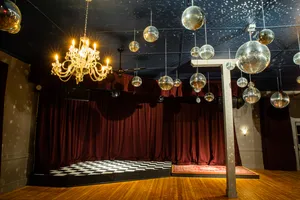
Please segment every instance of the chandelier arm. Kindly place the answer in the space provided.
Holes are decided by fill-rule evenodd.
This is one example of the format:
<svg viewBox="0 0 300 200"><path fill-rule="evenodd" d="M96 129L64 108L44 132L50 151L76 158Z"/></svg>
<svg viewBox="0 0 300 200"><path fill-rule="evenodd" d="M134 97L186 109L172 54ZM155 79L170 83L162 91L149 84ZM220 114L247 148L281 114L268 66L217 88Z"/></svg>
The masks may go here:
<svg viewBox="0 0 300 200"><path fill-rule="evenodd" d="M69 81L72 76L69 76L68 78L64 80L62 77L59 77L60 80L64 82L65 82Z"/></svg>

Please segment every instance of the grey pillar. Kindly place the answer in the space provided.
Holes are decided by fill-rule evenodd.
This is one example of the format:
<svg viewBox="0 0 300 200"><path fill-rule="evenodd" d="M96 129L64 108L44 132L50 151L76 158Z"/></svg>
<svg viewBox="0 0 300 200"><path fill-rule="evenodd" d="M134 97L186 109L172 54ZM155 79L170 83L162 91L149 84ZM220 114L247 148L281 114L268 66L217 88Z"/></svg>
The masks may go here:
<svg viewBox="0 0 300 200"><path fill-rule="evenodd" d="M231 79L231 75L229 70L224 66L222 64L221 68L222 74L222 90L223 102L224 124L225 140L226 162L226 178L227 184L226 193L229 198L235 198L237 197L236 186L235 163L235 159L234 136L233 115L232 100Z"/></svg>

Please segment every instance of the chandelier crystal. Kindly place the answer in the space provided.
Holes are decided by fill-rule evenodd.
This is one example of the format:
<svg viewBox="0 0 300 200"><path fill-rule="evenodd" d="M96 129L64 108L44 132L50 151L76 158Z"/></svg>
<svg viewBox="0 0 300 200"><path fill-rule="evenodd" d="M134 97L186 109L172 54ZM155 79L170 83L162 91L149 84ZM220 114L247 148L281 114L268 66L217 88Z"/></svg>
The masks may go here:
<svg viewBox="0 0 300 200"><path fill-rule="evenodd" d="M68 52L66 53L65 60L61 63L57 54L55 56L55 61L52 65L52 69L51 73L59 77L61 81L66 82L73 76L75 76L76 84L83 81L84 75L89 75L93 81L101 81L106 78L108 74L112 73L112 66L109 65L110 60L108 58L106 61L106 65L102 65L100 62L100 52L96 48L97 46L95 42L92 49L90 46L90 41L88 37L86 37L87 24L88 16L88 11L89 3L93 0L86 0L87 4L86 5L86 10L85 23L84 36L80 38L79 46L77 48L75 45L75 40L73 40Z"/></svg>

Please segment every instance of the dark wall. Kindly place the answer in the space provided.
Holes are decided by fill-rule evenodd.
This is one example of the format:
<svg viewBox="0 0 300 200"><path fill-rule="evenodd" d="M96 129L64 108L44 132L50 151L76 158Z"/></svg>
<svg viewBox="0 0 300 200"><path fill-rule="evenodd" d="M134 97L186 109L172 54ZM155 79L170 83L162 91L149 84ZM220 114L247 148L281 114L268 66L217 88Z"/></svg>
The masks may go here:
<svg viewBox="0 0 300 200"><path fill-rule="evenodd" d="M263 157L265 169L274 170L296 170L296 161L294 147L292 130L291 126L290 117L289 107L282 109L275 109L270 103L269 98L264 98L260 100L261 112L261 129L262 139Z"/></svg>

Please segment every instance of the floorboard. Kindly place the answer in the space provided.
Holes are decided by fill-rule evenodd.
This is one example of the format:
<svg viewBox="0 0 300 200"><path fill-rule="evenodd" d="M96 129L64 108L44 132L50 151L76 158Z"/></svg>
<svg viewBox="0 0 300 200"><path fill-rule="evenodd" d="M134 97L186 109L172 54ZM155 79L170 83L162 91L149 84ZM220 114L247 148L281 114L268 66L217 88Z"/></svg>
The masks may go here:
<svg viewBox="0 0 300 200"><path fill-rule="evenodd" d="M216 199L227 199L224 195L225 191L226 181L224 178L199 178L177 177L169 177L167 178L152 179L146 180L97 185L67 188L34 187L28 186L12 192L0 195L0 199L18 199L31 200L35 199L50 200L71 200L75 199L86 200L100 199L111 200L127 200L144 200L161 199L184 200L205 199L209 200ZM260 174L260 179L238 179L237 182L238 199L253 200L278 200L295 200L300 199L300 172L293 172L273 171L261 170L263 171L255 171Z"/></svg>

